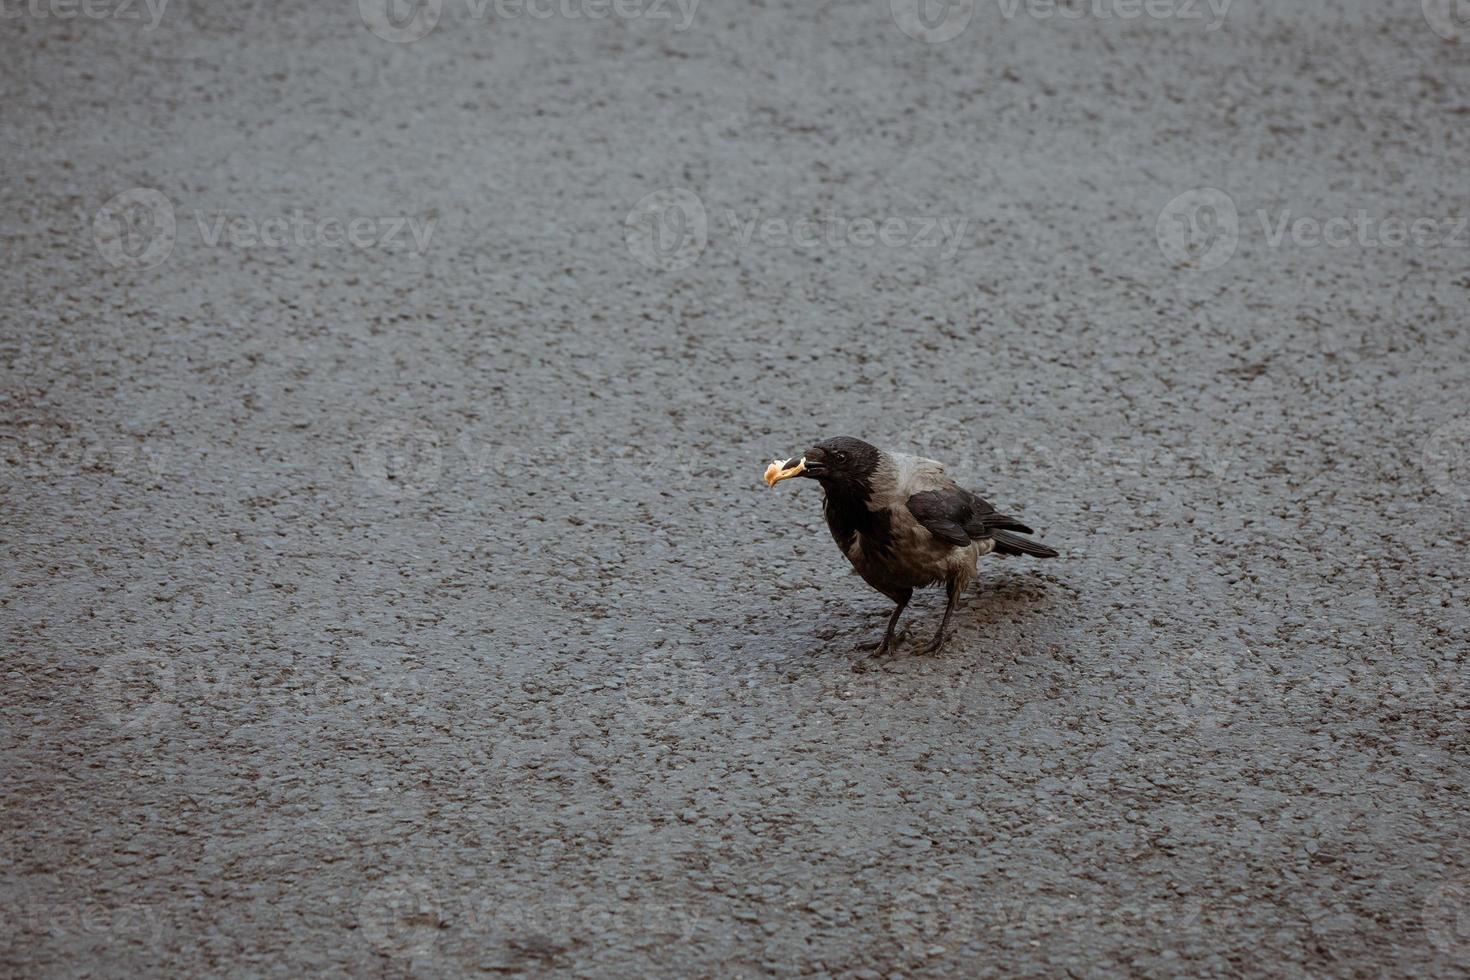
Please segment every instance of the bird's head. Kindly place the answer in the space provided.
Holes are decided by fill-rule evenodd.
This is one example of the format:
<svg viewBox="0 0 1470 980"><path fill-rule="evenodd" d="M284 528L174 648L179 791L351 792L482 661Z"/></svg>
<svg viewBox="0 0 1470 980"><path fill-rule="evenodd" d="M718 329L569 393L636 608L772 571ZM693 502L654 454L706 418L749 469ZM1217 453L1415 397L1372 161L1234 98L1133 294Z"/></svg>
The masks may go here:
<svg viewBox="0 0 1470 980"><path fill-rule="evenodd" d="M765 481L773 488L777 482L799 476L818 480L828 490L850 487L854 489L867 486L882 457L881 451L866 442L850 437L836 437L817 443L803 453L783 461L773 461L766 470Z"/></svg>

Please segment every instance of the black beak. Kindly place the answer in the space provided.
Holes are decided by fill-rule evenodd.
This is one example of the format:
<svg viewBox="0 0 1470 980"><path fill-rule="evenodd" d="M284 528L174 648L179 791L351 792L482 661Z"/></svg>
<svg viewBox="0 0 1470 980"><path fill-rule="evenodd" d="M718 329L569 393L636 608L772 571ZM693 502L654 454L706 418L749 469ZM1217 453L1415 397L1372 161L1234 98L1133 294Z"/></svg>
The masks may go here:
<svg viewBox="0 0 1470 980"><path fill-rule="evenodd" d="M800 458L804 460L805 465L802 475L814 479L819 478L826 472L825 453L820 449L813 447L805 452Z"/></svg>

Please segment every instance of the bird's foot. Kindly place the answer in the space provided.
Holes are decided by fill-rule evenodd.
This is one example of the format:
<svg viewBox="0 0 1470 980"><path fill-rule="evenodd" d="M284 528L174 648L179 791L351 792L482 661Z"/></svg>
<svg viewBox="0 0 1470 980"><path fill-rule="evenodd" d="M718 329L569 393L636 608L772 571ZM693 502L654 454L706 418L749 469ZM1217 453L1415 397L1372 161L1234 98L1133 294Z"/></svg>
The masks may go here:
<svg viewBox="0 0 1470 980"><path fill-rule="evenodd" d="M922 655L933 655L938 653L941 649L944 643L945 637L944 631L941 629L930 642L925 645L919 652Z"/></svg>
<svg viewBox="0 0 1470 980"><path fill-rule="evenodd" d="M861 658L854 663L852 667L853 672L860 673L866 672L876 665L880 659L893 653L897 647L901 638L907 635L906 631L898 637L886 635L876 642L866 642L858 644L856 649L872 651L865 657Z"/></svg>
<svg viewBox="0 0 1470 980"><path fill-rule="evenodd" d="M856 644L854 650L871 651L870 657L880 657L894 652L900 641L908 637L908 632L906 628L895 635L886 634L877 640L863 641Z"/></svg>

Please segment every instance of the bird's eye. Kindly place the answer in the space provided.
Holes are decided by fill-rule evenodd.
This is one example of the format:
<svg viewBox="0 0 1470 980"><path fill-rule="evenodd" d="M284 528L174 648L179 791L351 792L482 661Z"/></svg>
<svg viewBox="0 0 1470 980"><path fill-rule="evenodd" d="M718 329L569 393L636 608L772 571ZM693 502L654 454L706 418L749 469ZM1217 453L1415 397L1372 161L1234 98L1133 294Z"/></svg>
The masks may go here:
<svg viewBox="0 0 1470 980"><path fill-rule="evenodd" d="M846 451L840 451L835 454L835 458L838 463L844 463L848 461L849 455Z"/></svg>

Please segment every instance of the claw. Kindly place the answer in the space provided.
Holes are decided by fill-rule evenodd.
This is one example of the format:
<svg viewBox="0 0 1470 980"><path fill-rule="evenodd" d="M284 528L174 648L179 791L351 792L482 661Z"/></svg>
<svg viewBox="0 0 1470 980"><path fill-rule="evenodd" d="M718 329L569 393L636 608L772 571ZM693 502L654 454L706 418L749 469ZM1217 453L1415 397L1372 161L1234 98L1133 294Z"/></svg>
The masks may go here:
<svg viewBox="0 0 1470 980"><path fill-rule="evenodd" d="M872 651L869 655L871 659L894 653L900 644L910 635L908 629L904 629L891 636L886 635L877 640L858 642L853 649L859 650Z"/></svg>

